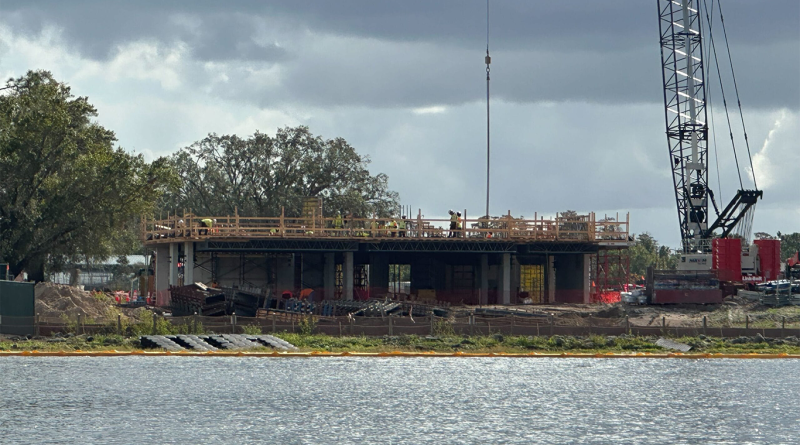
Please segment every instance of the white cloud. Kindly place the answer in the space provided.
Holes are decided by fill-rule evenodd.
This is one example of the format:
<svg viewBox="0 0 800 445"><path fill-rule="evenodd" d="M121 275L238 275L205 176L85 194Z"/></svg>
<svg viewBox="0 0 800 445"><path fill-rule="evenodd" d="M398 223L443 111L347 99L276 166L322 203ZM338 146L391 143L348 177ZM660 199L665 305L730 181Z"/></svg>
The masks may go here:
<svg viewBox="0 0 800 445"><path fill-rule="evenodd" d="M427 114L441 114L447 111L447 106L428 106L430 107L413 108L413 113L422 115Z"/></svg>

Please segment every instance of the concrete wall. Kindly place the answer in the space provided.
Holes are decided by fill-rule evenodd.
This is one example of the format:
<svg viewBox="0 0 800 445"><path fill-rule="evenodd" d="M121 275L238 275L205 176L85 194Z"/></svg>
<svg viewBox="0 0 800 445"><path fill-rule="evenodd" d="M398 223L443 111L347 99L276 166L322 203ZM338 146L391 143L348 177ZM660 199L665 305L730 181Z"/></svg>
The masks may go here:
<svg viewBox="0 0 800 445"><path fill-rule="evenodd" d="M287 254L285 255L281 255L276 258L277 267L276 271L277 281L277 292L280 293L285 290L294 290L294 254Z"/></svg>
<svg viewBox="0 0 800 445"><path fill-rule="evenodd" d="M320 253L302 253L302 287L322 290L324 287L324 255Z"/></svg>
<svg viewBox="0 0 800 445"><path fill-rule="evenodd" d="M588 270L585 264L584 254L580 253L578 254L563 254L555 256L555 302L572 303L583 303L585 299L584 292L586 283L588 279Z"/></svg>
<svg viewBox="0 0 800 445"><path fill-rule="evenodd" d="M384 295L388 292L389 282L389 258L387 254L374 253L369 254L369 273L370 295L374 297L380 297Z"/></svg>

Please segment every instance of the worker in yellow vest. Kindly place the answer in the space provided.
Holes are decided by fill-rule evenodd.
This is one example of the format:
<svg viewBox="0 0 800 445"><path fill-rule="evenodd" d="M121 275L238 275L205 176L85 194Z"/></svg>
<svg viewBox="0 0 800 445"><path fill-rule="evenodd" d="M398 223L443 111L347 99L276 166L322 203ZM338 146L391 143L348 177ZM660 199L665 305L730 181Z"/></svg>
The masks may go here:
<svg viewBox="0 0 800 445"><path fill-rule="evenodd" d="M199 235L207 235L209 234L209 230L213 225L213 220L211 219L206 218L201 220L201 225L203 228L198 230Z"/></svg>
<svg viewBox="0 0 800 445"><path fill-rule="evenodd" d="M450 210L449 209L450 221L450 231L448 235L448 238L455 237L455 232L457 224L457 217L454 211Z"/></svg>
<svg viewBox="0 0 800 445"><path fill-rule="evenodd" d="M403 215L398 223L399 233L398 231L399 237L406 237L406 217L407 216Z"/></svg>
<svg viewBox="0 0 800 445"><path fill-rule="evenodd" d="M340 212L337 212L337 213L334 219L334 229L337 229L334 234L336 236L342 236L343 234L344 233L340 230L343 228L343 220Z"/></svg>

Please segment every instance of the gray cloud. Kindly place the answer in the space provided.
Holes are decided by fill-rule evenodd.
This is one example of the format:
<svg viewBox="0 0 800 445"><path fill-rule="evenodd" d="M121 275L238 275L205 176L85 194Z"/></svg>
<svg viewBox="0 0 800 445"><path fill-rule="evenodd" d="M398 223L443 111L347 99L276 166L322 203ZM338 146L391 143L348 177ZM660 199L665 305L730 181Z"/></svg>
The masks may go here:
<svg viewBox="0 0 800 445"><path fill-rule="evenodd" d="M467 208L472 217L484 208L485 138L484 1L476 0L379 2L375 1L167 2L45 1L0 1L0 23L13 32L15 41L4 41L0 70L16 76L31 68L48 69L98 106L100 123L116 131L124 148L162 155L213 132L247 134L257 130L272 132L277 126L305 124L322 137L343 137L374 160L372 171L389 173L391 187L401 193L404 203L421 208L428 216L441 216L449 208ZM628 0L537 2L518 0L492 0L493 107L492 212L533 216L533 212L631 210L635 232L649 231L670 245L677 245L677 228L664 129L655 1ZM800 231L800 202L794 190L800 99L800 2L725 0L726 20L754 154L759 153L757 169L764 178L765 199L756 218L756 230ZM712 184L720 199L729 198L738 186L722 114L715 120L720 150L721 186L712 167ZM773 132L765 151L764 142L777 123L776 107L790 108L782 128ZM50 25L61 30L61 40L38 37ZM718 113L722 111L714 82L709 87ZM435 106L424 114L414 108Z"/></svg>
<svg viewBox="0 0 800 445"><path fill-rule="evenodd" d="M0 9L14 14L9 23L22 33L36 32L49 23L63 28L67 41L88 57L103 60L114 55L119 44L140 38L165 43L186 42L197 61L243 61L283 65L281 84L265 88L263 79L252 80L252 70L233 67L227 75L237 81L215 88L219 96L265 105L300 103L311 106L348 105L378 107L424 106L428 104L462 104L483 98L483 48L485 44L485 3L478 0L379 2L364 0L302 2L292 1L219 3L210 1L180 2L110 2L85 0L72 2L3 2ZM510 0L492 2L493 89L497 97L511 102L582 101L605 103L652 103L661 101L656 11L654 2L611 0L600 2L537 2ZM768 8L757 2L738 0L724 3L738 76L750 87L741 90L747 106L800 108L800 37L798 33L800 3L793 0L771 1ZM717 37L722 52L721 33Z"/></svg>

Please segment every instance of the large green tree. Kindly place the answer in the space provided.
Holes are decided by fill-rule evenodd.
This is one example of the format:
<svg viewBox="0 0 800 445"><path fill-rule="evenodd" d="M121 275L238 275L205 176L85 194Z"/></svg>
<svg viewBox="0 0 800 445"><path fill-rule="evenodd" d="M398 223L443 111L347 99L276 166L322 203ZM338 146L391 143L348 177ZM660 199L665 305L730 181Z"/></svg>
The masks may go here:
<svg viewBox="0 0 800 445"><path fill-rule="evenodd" d="M258 132L245 138L234 135L221 135L211 134L202 140L180 150L171 159L181 181L179 190L165 198L162 207L165 211L190 210L195 214L208 216L231 215L236 211L243 216L279 216L283 206L287 215L295 216L300 214L304 197L323 197L326 215L331 215L337 211L366 218L372 215L387 216L395 212L398 206L398 194L388 189L388 177L384 174L373 175L368 171L369 157L360 155L343 138L327 139L312 135L306 126L279 129L274 137Z"/></svg>
<svg viewBox="0 0 800 445"><path fill-rule="evenodd" d="M0 254L15 274L25 269L33 279L44 279L44 263L51 260L111 255L122 246L132 247L136 216L153 211L153 204L169 184L173 175L170 164L163 158L149 164L139 155L132 155L115 145L115 134L95 122L98 113L85 97L75 97L67 85L56 80L47 71L30 71L25 76L8 80L0 98Z"/></svg>
<svg viewBox="0 0 800 445"><path fill-rule="evenodd" d="M656 269L676 269L679 255L674 252L667 246L659 245L658 241L650 234L646 232L637 236L633 246L629 249L631 273L635 280L645 275L648 266L652 266Z"/></svg>
<svg viewBox="0 0 800 445"><path fill-rule="evenodd" d="M777 235L781 242L781 260L784 261L788 258L794 256L800 249L800 233L784 234L778 231Z"/></svg>

